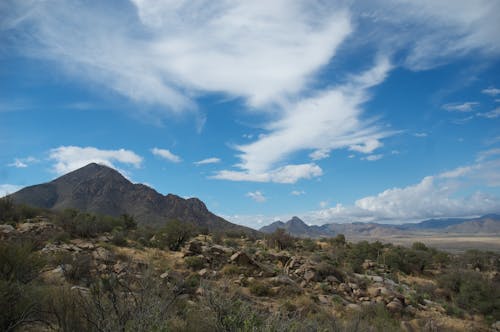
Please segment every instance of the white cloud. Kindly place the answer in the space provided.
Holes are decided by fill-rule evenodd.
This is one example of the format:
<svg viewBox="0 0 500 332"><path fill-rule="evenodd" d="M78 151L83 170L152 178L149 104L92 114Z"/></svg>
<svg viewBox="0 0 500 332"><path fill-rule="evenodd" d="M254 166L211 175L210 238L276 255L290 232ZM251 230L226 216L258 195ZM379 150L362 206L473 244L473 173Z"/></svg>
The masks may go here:
<svg viewBox="0 0 500 332"><path fill-rule="evenodd" d="M364 141L361 145L359 144L349 146L349 150L368 154L372 152L377 149L383 145L379 140L375 139L370 139L365 142Z"/></svg>
<svg viewBox="0 0 500 332"><path fill-rule="evenodd" d="M500 117L500 107L497 107L497 108L491 111L483 113L477 113L477 116L486 118L491 119L492 119Z"/></svg>
<svg viewBox="0 0 500 332"><path fill-rule="evenodd" d="M468 116L468 117L456 119L453 119L451 122L457 125L463 125L467 123L473 119L474 119L474 116Z"/></svg>
<svg viewBox="0 0 500 332"><path fill-rule="evenodd" d="M221 174L246 174L252 176L258 175L259 181L265 181L261 175L276 171L270 171L285 160L291 155L301 150L315 150L312 156L319 157L324 156L334 149L348 148L354 151L370 153L382 145L380 139L393 133L381 129L371 122L361 120L362 112L361 106L368 98L367 94L369 89L383 81L391 67L389 61L385 58L380 58L375 66L359 75L351 77L347 83L318 93L282 108L283 112L279 119L267 125L268 133L261 136L258 140L246 145L236 146L241 161L237 166L244 171L221 171ZM280 168L285 170L290 166L297 168L295 164Z"/></svg>
<svg viewBox="0 0 500 332"><path fill-rule="evenodd" d="M371 161L375 161L379 160L383 158L383 154L377 154L375 155L371 155L361 158L364 160Z"/></svg>
<svg viewBox="0 0 500 332"><path fill-rule="evenodd" d="M245 195L248 197L249 197L255 201L261 203L266 201L267 199L264 195L264 194L259 191L254 191L256 192L249 192Z"/></svg>
<svg viewBox="0 0 500 332"><path fill-rule="evenodd" d="M321 224L329 222L379 222L396 223L443 217L465 217L500 212L500 197L477 191L468 196L460 196L459 191L470 186L481 185L500 187L500 159L491 158L500 154L500 149L487 151L479 156L476 163L468 166L461 166L449 171L443 172L435 176L424 177L419 183L400 188L398 187L385 190L375 195L362 198L355 201L354 205L348 206L338 204L334 207L313 211L307 214L306 219L316 224Z"/></svg>
<svg viewBox="0 0 500 332"><path fill-rule="evenodd" d="M422 133L415 133L412 135L419 138L423 138L428 136L428 134L424 132L420 132Z"/></svg>
<svg viewBox="0 0 500 332"><path fill-rule="evenodd" d="M225 180L236 181L265 182L284 183L292 184L301 179L309 179L321 176L323 173L321 168L317 165L313 163L307 164L289 165L265 172L259 173L253 173L242 171L235 171L225 170L219 171L210 178Z"/></svg>
<svg viewBox="0 0 500 332"><path fill-rule="evenodd" d="M182 159L178 156L166 149L161 149L156 147L152 149L151 150L152 154L156 156L160 157L171 162L178 163L182 161Z"/></svg>
<svg viewBox="0 0 500 332"><path fill-rule="evenodd" d="M497 14L500 9L500 3L495 0L473 0L467 1L445 0L422 0L418 1L408 0L374 0L353 2L354 10L360 14L362 28L360 32L365 32L368 40L375 44L378 48L396 50L405 49L407 56L402 59L404 66L414 70L426 70L447 63L451 60L473 53L485 56L498 55L500 51L500 37L498 33L499 26Z"/></svg>
<svg viewBox="0 0 500 332"><path fill-rule="evenodd" d="M14 162L7 165L10 167L23 168L29 167L28 166L28 165L19 159L16 158Z"/></svg>
<svg viewBox="0 0 500 332"><path fill-rule="evenodd" d="M320 201L319 205L321 208L325 208L330 204L326 201Z"/></svg>
<svg viewBox="0 0 500 332"><path fill-rule="evenodd" d="M113 150L103 150L93 147L61 146L60 147L50 150L49 158L57 163L53 167L55 172L62 174L75 170L93 162L116 168L114 164L119 163L132 165L135 167L140 167L143 158L132 151L123 149Z"/></svg>
<svg viewBox="0 0 500 332"><path fill-rule="evenodd" d="M15 158L14 162L11 163L6 166L20 168L26 168L28 167L30 163L34 163L39 161L36 158L32 157L28 157L26 158Z"/></svg>
<svg viewBox="0 0 500 332"><path fill-rule="evenodd" d="M494 87L490 87L486 89L483 89L481 92L484 94L491 95L489 96L495 97L500 94L500 89Z"/></svg>
<svg viewBox="0 0 500 332"><path fill-rule="evenodd" d="M325 159L329 157L329 155L330 155L328 150L323 150L319 149L314 151L310 154L309 155L310 158L315 161Z"/></svg>
<svg viewBox="0 0 500 332"><path fill-rule="evenodd" d="M29 31L30 39L19 46L28 55L45 58L63 63L70 74L94 81L138 102L162 105L172 111L180 111L195 107L192 97L198 92L220 92L243 97L254 106L278 100L286 95L300 91L318 69L327 64L340 44L352 32L348 9L318 1L256 1L246 2L224 1L179 1L131 0L133 6L123 6L117 10L111 3L84 4L74 1L53 1L49 3L36 1L14 2L7 7L4 27L18 32L17 43L23 42L23 29Z"/></svg>
<svg viewBox="0 0 500 332"><path fill-rule="evenodd" d="M22 188L22 186L9 184L0 184L0 197L4 197L5 196L16 192Z"/></svg>
<svg viewBox="0 0 500 332"><path fill-rule="evenodd" d="M212 164L219 163L221 161L220 159L215 157L210 157L212 158L207 158L193 163L196 165Z"/></svg>
<svg viewBox="0 0 500 332"><path fill-rule="evenodd" d="M300 196L305 194L305 191L301 190L294 190L290 192L291 195L296 196Z"/></svg>
<svg viewBox="0 0 500 332"><path fill-rule="evenodd" d="M472 166L461 166L463 167L459 167L453 170L444 172L438 175L439 178L454 178L461 177L474 170L474 167Z"/></svg>
<svg viewBox="0 0 500 332"><path fill-rule="evenodd" d="M479 104L479 102L466 102L464 103L452 103L446 104L441 107L446 110L452 112L472 112Z"/></svg>

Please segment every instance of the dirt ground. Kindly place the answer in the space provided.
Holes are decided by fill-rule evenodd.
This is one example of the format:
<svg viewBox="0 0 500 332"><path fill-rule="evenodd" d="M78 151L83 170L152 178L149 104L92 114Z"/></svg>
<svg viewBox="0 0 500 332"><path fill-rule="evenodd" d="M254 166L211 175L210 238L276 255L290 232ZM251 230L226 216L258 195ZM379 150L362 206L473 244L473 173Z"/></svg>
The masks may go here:
<svg viewBox="0 0 500 332"><path fill-rule="evenodd" d="M391 243L406 246L410 246L415 242L421 242L431 247L442 250L455 253L463 252L469 249L475 249L489 251L500 252L500 236L475 236L453 235L414 235L416 236L409 235L407 236L393 236L374 238L376 237L346 237L350 241L356 242L364 240L372 242L377 240L386 243Z"/></svg>

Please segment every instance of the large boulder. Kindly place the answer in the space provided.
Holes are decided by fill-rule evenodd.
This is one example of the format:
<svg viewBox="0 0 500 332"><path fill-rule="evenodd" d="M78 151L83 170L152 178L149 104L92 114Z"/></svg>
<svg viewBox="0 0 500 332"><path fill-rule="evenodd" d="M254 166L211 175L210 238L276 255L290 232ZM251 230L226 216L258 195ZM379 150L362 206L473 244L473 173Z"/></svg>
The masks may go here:
<svg viewBox="0 0 500 332"><path fill-rule="evenodd" d="M256 267L257 265L253 260L253 259L249 257L246 253L240 251L235 253L230 257L230 261L236 264L241 266L252 267Z"/></svg>

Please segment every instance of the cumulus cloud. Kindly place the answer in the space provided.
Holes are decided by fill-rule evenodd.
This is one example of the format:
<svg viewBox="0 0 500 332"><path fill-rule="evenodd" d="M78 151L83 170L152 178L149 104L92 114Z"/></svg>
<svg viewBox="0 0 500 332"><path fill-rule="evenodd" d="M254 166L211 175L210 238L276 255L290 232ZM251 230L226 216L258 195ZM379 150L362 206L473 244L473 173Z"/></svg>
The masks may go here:
<svg viewBox="0 0 500 332"><path fill-rule="evenodd" d="M495 97L500 94L500 89L493 87L488 87L490 88L483 89L481 92L490 96Z"/></svg>
<svg viewBox="0 0 500 332"><path fill-rule="evenodd" d="M500 198L490 194L478 191L466 196L457 195L461 189L478 184L496 187L500 186L500 159L491 158L500 153L500 148L499 151L491 150L479 156L476 163L466 166L461 166L434 176L426 176L418 183L401 188L397 187L385 190L375 195L362 198L355 201L353 205L349 206L338 204L334 207L310 212L306 215L307 219L314 223L319 224L330 222L379 222L396 223L427 219L428 218L455 217L465 217L500 212Z"/></svg>
<svg viewBox="0 0 500 332"><path fill-rule="evenodd" d="M479 104L479 102L467 102L463 103L449 103L442 106L445 110L452 112L472 112Z"/></svg>
<svg viewBox="0 0 500 332"><path fill-rule="evenodd" d="M49 159L55 161L53 168L56 173L63 174L75 170L93 162L116 168L115 164L118 163L131 165L137 168L141 165L143 158L132 151L124 149L112 150L103 150L93 147L61 146L60 147L50 150Z"/></svg>
<svg viewBox="0 0 500 332"><path fill-rule="evenodd" d="M249 197L255 201L261 203L266 201L267 199L264 195L264 194L259 191L254 191L256 192L249 192L245 195L248 197Z"/></svg>
<svg viewBox="0 0 500 332"><path fill-rule="evenodd" d="M0 197L4 197L5 196L16 192L22 188L22 186L10 184L0 184Z"/></svg>
<svg viewBox="0 0 500 332"><path fill-rule="evenodd" d="M290 192L291 195L296 196L300 196L305 194L305 191L301 190L294 190Z"/></svg>
<svg viewBox="0 0 500 332"><path fill-rule="evenodd" d="M419 138L423 138L428 136L428 134L424 132L420 132L422 133L415 133L412 135Z"/></svg>
<svg viewBox="0 0 500 332"><path fill-rule="evenodd" d="M182 159L178 156L174 154L170 151L167 149L161 149L156 147L152 149L151 148L151 153L154 155L169 161L171 162L178 163L182 161Z"/></svg>
<svg viewBox="0 0 500 332"><path fill-rule="evenodd" d="M212 164L219 163L221 161L220 159L215 157L210 157L212 158L208 158L198 161L194 162L195 166L196 165Z"/></svg>

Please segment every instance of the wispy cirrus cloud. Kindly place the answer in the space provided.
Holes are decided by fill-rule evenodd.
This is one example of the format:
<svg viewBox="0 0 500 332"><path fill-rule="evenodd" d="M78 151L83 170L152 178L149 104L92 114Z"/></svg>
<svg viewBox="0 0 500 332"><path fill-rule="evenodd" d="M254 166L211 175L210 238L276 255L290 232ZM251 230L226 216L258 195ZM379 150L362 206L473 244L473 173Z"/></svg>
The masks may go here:
<svg viewBox="0 0 500 332"><path fill-rule="evenodd" d="M465 102L463 103L449 103L442 106L445 110L452 112L461 112L465 113L466 112L470 112L474 111L477 106L479 106L480 102Z"/></svg>
<svg viewBox="0 0 500 332"><path fill-rule="evenodd" d="M24 158L15 158L13 162L8 164L7 166L11 167L20 168L27 168L29 165L30 164L37 162L38 162L38 159L34 157L28 157Z"/></svg>
<svg viewBox="0 0 500 332"><path fill-rule="evenodd" d="M497 97L495 96L500 95L500 89L499 89L495 87L488 87L490 88L483 89L481 92L484 94L486 94L492 97Z"/></svg>
<svg viewBox="0 0 500 332"><path fill-rule="evenodd" d="M237 171L227 170L218 172L214 177L220 179L255 179L259 181L272 181L270 174L278 174L287 169L299 169L298 165L288 165L276 168L281 163L294 153L304 150L313 150L311 158L316 160L326 156L333 149L347 149L364 153L370 153L383 145L379 140L394 133L383 129L370 121L361 119L363 111L360 105L368 99L368 90L383 81L391 68L390 63L387 58L381 58L371 69L353 77L346 83L321 92L313 96L284 107L282 116L277 120L268 124L266 128L268 132L252 143L244 145L236 146L241 162L236 166L241 169ZM321 175L319 166L312 164L299 165L302 171L308 169L314 172L304 172L302 177L307 178ZM293 183L301 178L297 176L292 181L284 183Z"/></svg>
<svg viewBox="0 0 500 332"><path fill-rule="evenodd" d="M221 162L220 158L214 157L210 157L212 158L208 158L194 162L193 164L197 165L214 164L219 163Z"/></svg>
<svg viewBox="0 0 500 332"><path fill-rule="evenodd" d="M333 149L346 149L370 155L383 144L382 140L390 134L373 120L364 118L365 103L370 97L370 87L381 83L393 66L402 66L415 70L425 70L473 52L486 56L500 54L497 13L500 9L499 1L491 0L458 1L448 0L439 1L379 0L365 2L285 0L242 2L218 1L177 1L132 0L128 3L63 1L17 1L7 0L0 7L2 33L8 35L9 48L25 55L53 62L72 77L104 87L144 106L139 108L163 117L174 113L197 112L197 97L213 93L241 99L250 111L270 114L268 122L261 125L265 133L253 141L235 147L240 161L235 169L218 171L213 177L219 179L289 183L305 178L313 178L321 174L321 168L308 160L290 164L290 157L305 151L314 162L327 158ZM353 54L366 45L373 46L380 58L373 67L362 74L340 73L341 81L324 87L318 78L323 68L333 61L339 50ZM464 112L475 105L455 105L455 110ZM405 54L392 64L389 58L395 53Z"/></svg>
<svg viewBox="0 0 500 332"><path fill-rule="evenodd" d="M90 163L99 163L113 168L117 168L116 164L122 164L131 165L137 168L141 166L143 158L132 151L124 149L110 150L105 150L94 147L62 146L57 148L51 149L49 153L49 159L55 162L52 169L59 174L64 174L82 167Z"/></svg>
<svg viewBox="0 0 500 332"><path fill-rule="evenodd" d="M485 118L492 119L500 117L500 107L498 107L488 112L483 112L477 113L477 116Z"/></svg>
<svg viewBox="0 0 500 332"><path fill-rule="evenodd" d="M182 158L174 154L169 150L167 149L163 149L155 147L151 149L151 153L154 155L171 162L178 163L182 161Z"/></svg>

